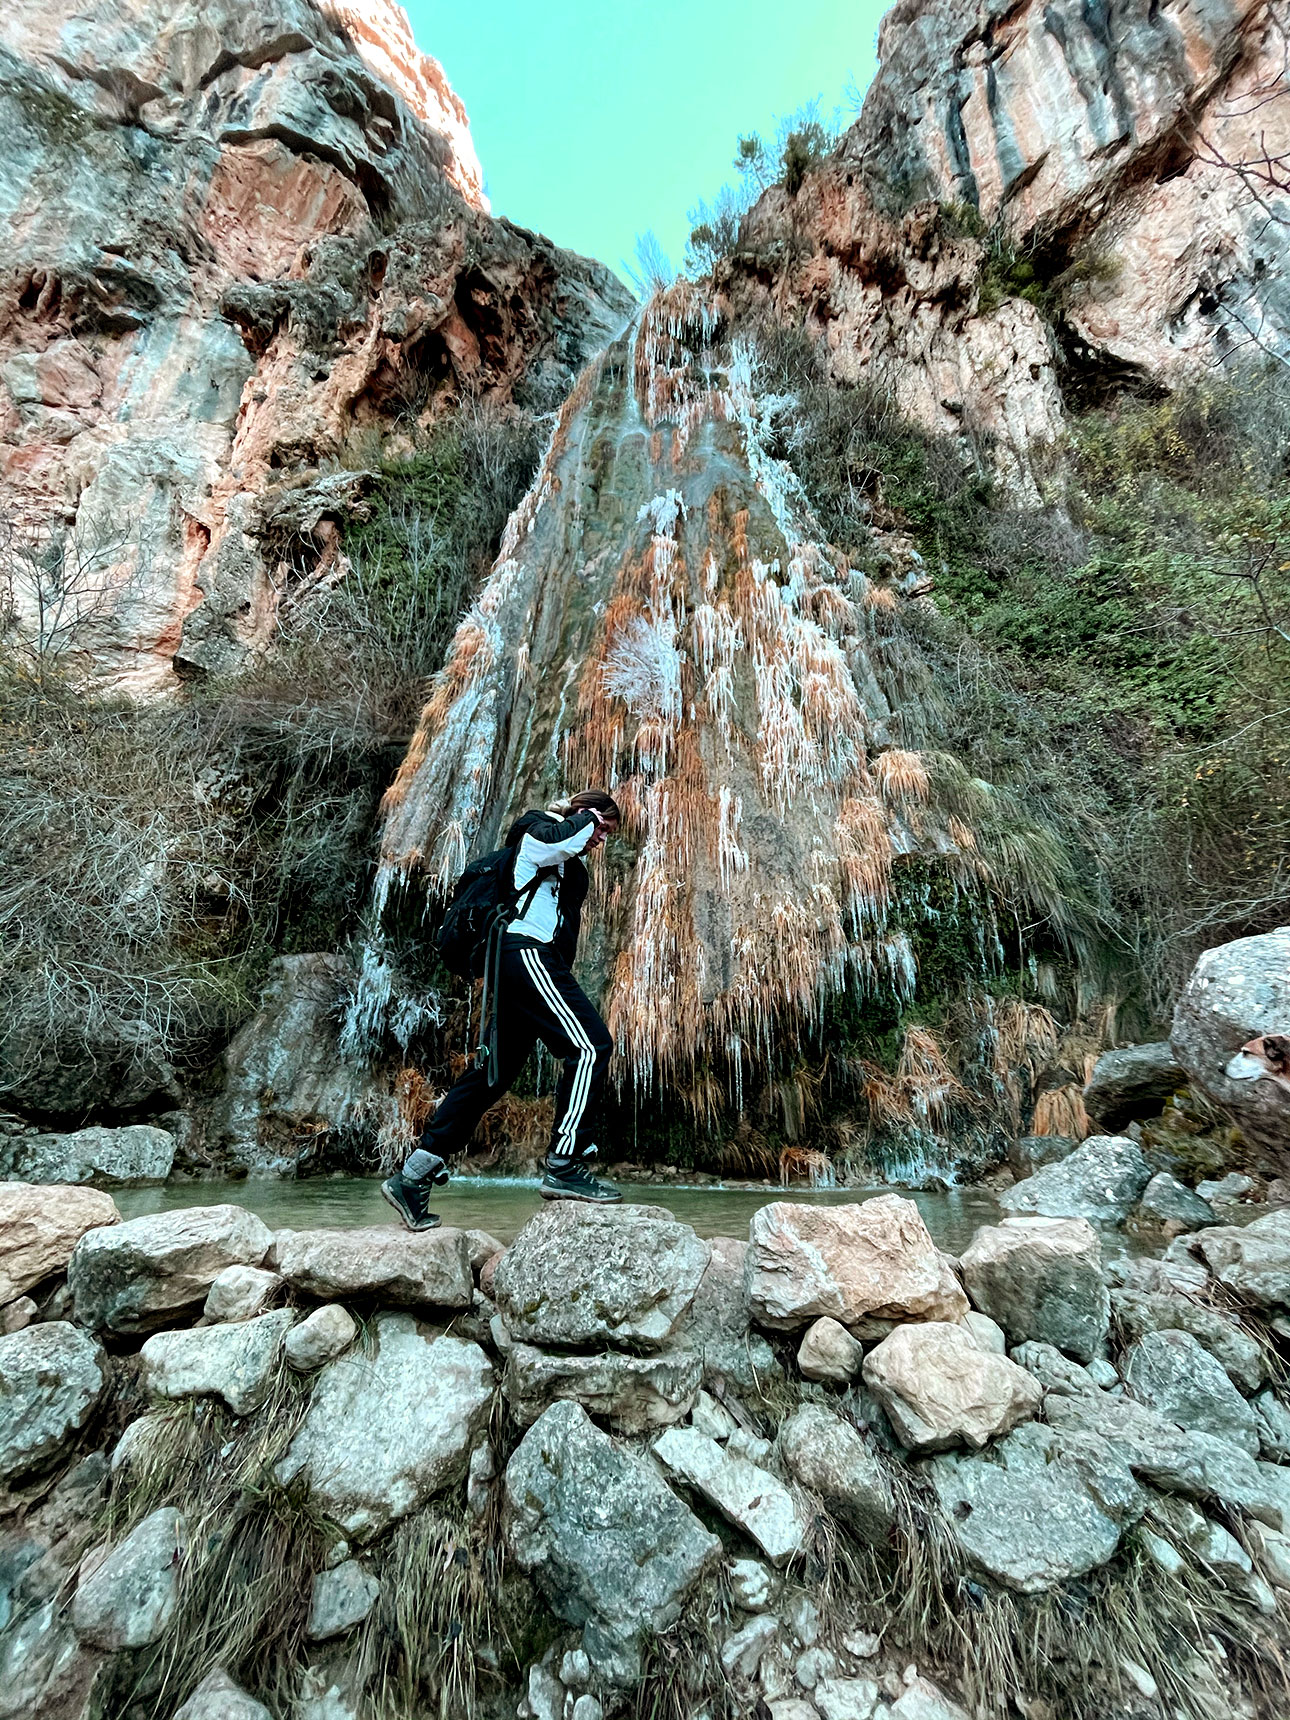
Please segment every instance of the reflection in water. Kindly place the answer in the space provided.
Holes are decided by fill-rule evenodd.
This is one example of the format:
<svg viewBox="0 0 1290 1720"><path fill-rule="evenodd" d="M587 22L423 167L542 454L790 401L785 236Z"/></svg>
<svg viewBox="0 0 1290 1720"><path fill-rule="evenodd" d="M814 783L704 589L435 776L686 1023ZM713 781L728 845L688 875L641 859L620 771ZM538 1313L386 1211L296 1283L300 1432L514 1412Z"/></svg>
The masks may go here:
<svg viewBox="0 0 1290 1720"><path fill-rule="evenodd" d="M937 1245L949 1252L960 1253L979 1226L998 1220L998 1204L990 1193L975 1187L936 1192L846 1189L689 1187L665 1185L623 1185L626 1200L663 1206L703 1235L747 1236L750 1217L757 1208L776 1199L820 1205L848 1204L891 1192L904 1193L917 1204ZM185 1206L233 1203L253 1211L273 1228L385 1225L397 1222L380 1194L378 1179L346 1177L336 1179L207 1181L115 1192L116 1203L126 1219ZM536 1180L464 1176L436 1194L436 1206L447 1225L485 1229L507 1244L541 1205Z"/></svg>

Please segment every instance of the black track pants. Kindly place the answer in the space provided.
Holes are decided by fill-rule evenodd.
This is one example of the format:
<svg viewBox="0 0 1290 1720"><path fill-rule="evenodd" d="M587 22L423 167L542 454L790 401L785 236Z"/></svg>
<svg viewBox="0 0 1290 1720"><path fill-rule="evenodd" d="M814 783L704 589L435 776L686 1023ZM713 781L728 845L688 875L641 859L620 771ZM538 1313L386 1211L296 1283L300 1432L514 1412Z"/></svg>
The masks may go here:
<svg viewBox="0 0 1290 1720"><path fill-rule="evenodd" d="M584 1157L594 1144L612 1043L607 1027L552 946L508 936L503 940L498 998L498 1066L493 1084L477 1065L465 1071L444 1097L424 1130L420 1146L445 1158L465 1149L483 1115L515 1081L538 1040L564 1063L555 1096L555 1118L549 1156L557 1161Z"/></svg>

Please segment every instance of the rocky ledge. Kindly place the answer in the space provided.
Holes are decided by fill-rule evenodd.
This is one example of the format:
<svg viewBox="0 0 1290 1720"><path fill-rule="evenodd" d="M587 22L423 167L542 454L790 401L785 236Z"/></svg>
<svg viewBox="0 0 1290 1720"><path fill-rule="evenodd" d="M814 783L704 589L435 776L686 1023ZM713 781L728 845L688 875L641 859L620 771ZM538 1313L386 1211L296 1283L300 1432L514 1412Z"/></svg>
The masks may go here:
<svg viewBox="0 0 1290 1720"><path fill-rule="evenodd" d="M484 1232L272 1231L239 1207L193 1207L121 1223L108 1194L54 1184L0 1188L5 1337L0 1337L0 1570L6 1583L0 1716L342 1720L375 1714L379 1680L398 1674L445 1712L588 1720L675 1699L685 1714L769 1713L776 1720L966 1720L1012 1698L1022 1714L1248 1715L1286 1712L1278 1674L1290 1585L1290 1425L1283 1341L1290 1332L1290 1212L1178 1233L1159 1256L1116 1255L1068 1193L1117 1209L1144 1191L1128 1142L1109 1136L1028 1180L1038 1188L954 1260L937 1249L912 1201L892 1194L830 1209L776 1200L754 1214L748 1240L702 1238L659 1206L545 1208L505 1250ZM1053 1621L1081 1615L1089 1638L1080 1657L1057 1651Z"/></svg>

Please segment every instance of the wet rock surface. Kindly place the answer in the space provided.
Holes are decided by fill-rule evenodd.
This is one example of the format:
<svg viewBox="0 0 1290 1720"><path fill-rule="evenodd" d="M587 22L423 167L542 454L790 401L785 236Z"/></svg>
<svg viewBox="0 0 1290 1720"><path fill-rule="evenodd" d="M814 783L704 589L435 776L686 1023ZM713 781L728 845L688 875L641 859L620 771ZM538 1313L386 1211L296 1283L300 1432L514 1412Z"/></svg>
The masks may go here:
<svg viewBox="0 0 1290 1720"><path fill-rule="evenodd" d="M108 1366L101 1347L88 1335L66 1321L32 1325L0 1339L0 1403L5 1411L0 1421L0 1482L11 1482L55 1457L90 1417L108 1383Z"/></svg>

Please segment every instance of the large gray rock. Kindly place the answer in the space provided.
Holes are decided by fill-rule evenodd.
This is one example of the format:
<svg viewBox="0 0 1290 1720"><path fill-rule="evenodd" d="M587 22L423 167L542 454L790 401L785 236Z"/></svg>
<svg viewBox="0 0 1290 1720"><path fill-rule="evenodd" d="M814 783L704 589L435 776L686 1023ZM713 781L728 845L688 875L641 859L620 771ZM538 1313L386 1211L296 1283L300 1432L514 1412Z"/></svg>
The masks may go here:
<svg viewBox="0 0 1290 1720"><path fill-rule="evenodd" d="M1257 1390L1265 1374L1264 1355L1258 1342L1243 1329L1236 1318L1174 1291L1117 1289L1110 1292L1114 1321L1127 1343L1134 1343L1148 1333L1173 1330L1189 1333L1222 1364L1234 1384L1247 1394Z"/></svg>
<svg viewBox="0 0 1290 1720"><path fill-rule="evenodd" d="M1007 1357L980 1348L971 1334L958 1325L932 1322L899 1326L866 1356L862 1372L863 1381L883 1408L901 1444L914 1453L941 1451L961 1443L978 1449L1036 1414L1042 1400L1042 1387Z"/></svg>
<svg viewBox="0 0 1290 1720"><path fill-rule="evenodd" d="M1112 1133L1117 1132L1136 1119L1157 1116L1164 1103L1187 1079L1186 1073L1177 1061L1169 1044L1162 1042L1135 1045L1104 1052L1097 1060L1083 1093L1085 1108L1091 1118Z"/></svg>
<svg viewBox="0 0 1290 1720"><path fill-rule="evenodd" d="M656 1351L666 1343L693 1302L710 1257L710 1245L662 1209L627 1205L607 1209L574 1202L554 1202L527 1223L502 1258L493 1277L494 1296L512 1338L542 1347L565 1348L614 1346L637 1351Z"/></svg>
<svg viewBox="0 0 1290 1720"><path fill-rule="evenodd" d="M1123 1526L1140 1516L1146 1504L1146 1492L1136 1485L1125 1457L1102 1443L1063 1436L1048 1427L1032 1424L1020 1428L980 1456L944 1456L933 1459L928 1469L948 1525L968 1557L998 1581L1021 1592L1034 1593L1103 1565L1117 1551Z"/></svg>
<svg viewBox="0 0 1290 1720"><path fill-rule="evenodd" d="M107 1383L107 1362L98 1343L67 1321L35 1324L0 1339L0 1482L8 1482L31 1471L56 1454L87 1421Z"/></svg>
<svg viewBox="0 0 1290 1720"><path fill-rule="evenodd" d="M6 1306L53 1274L64 1271L79 1239L92 1229L119 1223L120 1215L109 1194L77 1187L35 1187L20 1183L4 1183L0 1185L0 1307Z"/></svg>
<svg viewBox="0 0 1290 1720"><path fill-rule="evenodd" d="M1224 1227L1203 1231L1195 1240L1195 1246L1218 1281L1242 1300L1266 1309L1290 1309L1290 1209L1277 1209L1245 1226Z"/></svg>
<svg viewBox="0 0 1290 1720"><path fill-rule="evenodd" d="M1230 1442L1199 1431L1188 1431L1131 1398L1102 1395L1050 1396L1045 1403L1045 1416L1055 1429L1088 1433L1117 1450L1136 1475L1165 1491L1200 1500L1214 1498L1283 1532L1290 1528L1290 1472L1271 1464L1258 1462Z"/></svg>
<svg viewBox="0 0 1290 1720"><path fill-rule="evenodd" d="M76 1320L91 1329L130 1334L155 1330L186 1310L199 1311L215 1278L230 1264L260 1265L271 1245L273 1235L257 1216L232 1204L178 1209L135 1219L111 1227L89 1231L75 1246L68 1268L68 1281L74 1295Z"/></svg>
<svg viewBox="0 0 1290 1720"><path fill-rule="evenodd" d="M1051 1344L1084 1362L1099 1352L1109 1327L1109 1298L1102 1271L1101 1245L1096 1232L1086 1220L1019 1217L979 1229L960 1259L964 1283L975 1306L999 1324L1012 1345L1032 1340Z"/></svg>
<svg viewBox="0 0 1290 1720"><path fill-rule="evenodd" d="M1069 1395L1087 1392L1098 1393L1102 1388L1089 1370L1072 1360L1050 1344L1036 1341L1030 1341L1014 1347L1011 1358L1038 1381L1046 1392Z"/></svg>
<svg viewBox="0 0 1290 1720"><path fill-rule="evenodd" d="M1113 1225L1122 1223L1139 1199L1152 1174L1139 1147L1125 1136L1094 1136L1058 1164L1047 1167L1000 1194L999 1204L1006 1213L1087 1219L1094 1224Z"/></svg>
<svg viewBox="0 0 1290 1720"><path fill-rule="evenodd" d="M606 1660L618 1647L627 1672L645 1633L662 1631L678 1619L685 1599L703 1575L720 1563L723 1547L664 1482L653 1464L619 1446L593 1425L579 1405L564 1401L551 1407L527 1433L506 1467L506 1540L517 1563L534 1577L554 1613L569 1624L585 1626L584 1637Z"/></svg>
<svg viewBox="0 0 1290 1720"><path fill-rule="evenodd" d="M162 1507L143 1519L117 1546L85 1557L72 1606L72 1623L79 1637L97 1647L109 1651L143 1647L160 1639L174 1617L179 1595L179 1563L188 1538L183 1516L174 1507Z"/></svg>
<svg viewBox="0 0 1290 1720"><path fill-rule="evenodd" d="M701 1357L706 1381L728 1384L745 1391L756 1391L783 1372L766 1337L751 1328L745 1274L748 1243L739 1239L718 1236L710 1241L711 1254L693 1300L671 1335L669 1345L693 1351Z"/></svg>
<svg viewBox="0 0 1290 1720"><path fill-rule="evenodd" d="M882 1464L853 1425L822 1405L803 1404L781 1424L778 1439L783 1460L791 1476L822 1499L833 1514L845 1522L859 1539L873 1546L886 1546L896 1515L894 1497Z"/></svg>
<svg viewBox="0 0 1290 1720"><path fill-rule="evenodd" d="M314 1580L306 1635L313 1641L327 1640L351 1629L367 1617L379 1596L381 1583L355 1559L346 1559L332 1569L319 1573Z"/></svg>
<svg viewBox="0 0 1290 1720"><path fill-rule="evenodd" d="M810 1523L792 1494L773 1474L744 1457L732 1455L711 1438L690 1427L672 1427L654 1441L653 1452L673 1476L696 1491L757 1544L774 1565L782 1565L802 1549Z"/></svg>
<svg viewBox="0 0 1290 1720"><path fill-rule="evenodd" d="M287 1285L304 1295L330 1301L351 1297L374 1297L387 1306L469 1308L474 1290L467 1233L449 1226L415 1234L393 1225L366 1228L301 1230L280 1235L277 1248L277 1268Z"/></svg>
<svg viewBox="0 0 1290 1720"><path fill-rule="evenodd" d="M1167 1330L1144 1335L1125 1355L1122 1371L1129 1389L1137 1399L1184 1428L1204 1432L1229 1441L1254 1458L1260 1453L1260 1437L1256 1414L1231 1381L1221 1363L1185 1331Z"/></svg>
<svg viewBox="0 0 1290 1720"><path fill-rule="evenodd" d="M176 1148L175 1138L165 1130L150 1125L138 1124L116 1128L96 1126L66 1134L30 1136L13 1143L7 1174L33 1184L97 1184L105 1187L136 1186L164 1182L171 1172Z"/></svg>
<svg viewBox="0 0 1290 1720"><path fill-rule="evenodd" d="M1161 1223L1170 1223L1188 1230L1197 1230L1220 1222L1209 1204L1169 1172L1161 1172L1152 1177L1142 1195L1138 1210L1140 1216Z"/></svg>
<svg viewBox="0 0 1290 1720"><path fill-rule="evenodd" d="M155 1397L179 1399L194 1396L219 1396L237 1416L249 1414L264 1402L277 1371L283 1340L294 1321L294 1310L283 1308L242 1322L158 1333L146 1340L141 1351L144 1388Z"/></svg>
<svg viewBox="0 0 1290 1720"><path fill-rule="evenodd" d="M1258 1422L1262 1455L1273 1462L1290 1463L1290 1407L1270 1389L1265 1389L1251 1400Z"/></svg>
<svg viewBox="0 0 1290 1720"><path fill-rule="evenodd" d="M487 1423L496 1378L480 1346L448 1336L432 1339L422 1335L411 1315L384 1313L372 1323L372 1349L354 1351L329 1364L318 1377L305 1419L275 1474L283 1485L302 1475L312 1501L337 1522L351 1539L364 1542L464 1476L470 1452Z"/></svg>
<svg viewBox="0 0 1290 1720"><path fill-rule="evenodd" d="M234 1683L223 1668L215 1668L196 1688L175 1714L174 1720L275 1720L269 1710Z"/></svg>
<svg viewBox="0 0 1290 1720"><path fill-rule="evenodd" d="M673 1349L641 1357L610 1351L587 1355L543 1351L524 1343L513 1343L507 1355L502 1387L512 1414L520 1426L530 1426L554 1401L571 1400L580 1403L592 1417L605 1421L616 1433L638 1435L679 1422L695 1403L703 1378L703 1363L694 1352Z"/></svg>
<svg viewBox="0 0 1290 1720"><path fill-rule="evenodd" d="M1256 1055L1242 1055L1242 1047L1264 1036L1290 1033L1290 930L1289 926L1261 935L1240 939L1208 951L1200 958L1176 1006L1171 1032L1171 1046L1193 1084L1228 1112L1251 1144L1267 1153L1273 1167L1282 1174L1290 1159L1290 1089Z"/></svg>
<svg viewBox="0 0 1290 1720"><path fill-rule="evenodd" d="M1009 1145L1008 1162L1018 1177L1027 1177L1040 1169L1063 1160L1081 1144L1075 1136L1029 1135L1016 1138Z"/></svg>
<svg viewBox="0 0 1290 1720"><path fill-rule="evenodd" d="M967 1312L967 1300L952 1273L948 1272L913 1200L892 1194L836 1206L816 1206L779 1201L760 1208L752 1217L746 1270L749 1303L753 1319L768 1328L795 1329L826 1315L849 1327L867 1317L896 1320L956 1320Z"/></svg>

